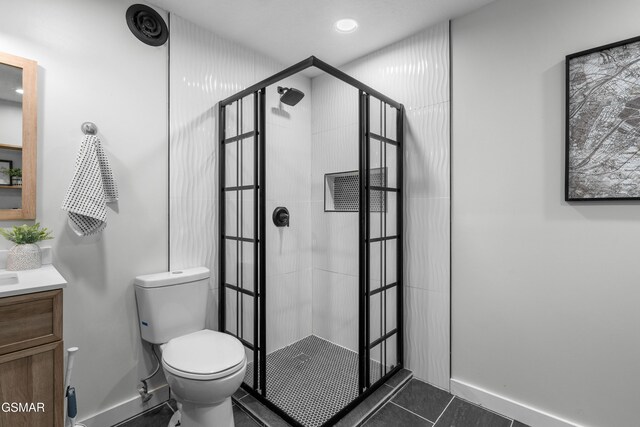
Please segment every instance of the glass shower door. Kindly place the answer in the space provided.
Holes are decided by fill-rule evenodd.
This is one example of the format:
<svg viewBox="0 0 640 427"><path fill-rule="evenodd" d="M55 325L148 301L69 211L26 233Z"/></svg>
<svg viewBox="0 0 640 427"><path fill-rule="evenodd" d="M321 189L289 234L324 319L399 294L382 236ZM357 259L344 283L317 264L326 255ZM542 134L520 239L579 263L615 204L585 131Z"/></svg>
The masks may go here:
<svg viewBox="0 0 640 427"><path fill-rule="evenodd" d="M264 239L264 179L264 89L225 105L221 105L219 111L219 138L220 222L219 261L220 265L219 290L219 306L224 308L219 311L219 329L238 338L245 348L248 362L244 383L251 388L264 394L264 370L258 369L265 356L266 341L265 326L260 314L264 309L264 254L260 244Z"/></svg>
<svg viewBox="0 0 640 427"><path fill-rule="evenodd" d="M402 360L402 250L402 137L403 111L361 91L362 134L364 139L361 149L361 260L361 290L363 298L361 310L364 314L364 322L361 339L361 391L369 388L399 365Z"/></svg>

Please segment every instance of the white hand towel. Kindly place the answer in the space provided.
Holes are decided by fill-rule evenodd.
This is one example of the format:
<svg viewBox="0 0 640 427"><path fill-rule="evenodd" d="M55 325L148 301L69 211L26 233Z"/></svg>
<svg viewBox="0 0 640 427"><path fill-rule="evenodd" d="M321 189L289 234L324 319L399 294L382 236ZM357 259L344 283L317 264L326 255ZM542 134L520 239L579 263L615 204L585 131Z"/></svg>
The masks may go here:
<svg viewBox="0 0 640 427"><path fill-rule="evenodd" d="M61 208L68 211L70 227L80 236L85 236L101 232L106 226L106 203L118 200L117 188L106 156L99 140L95 135L86 135L83 139L77 156L74 174Z"/></svg>

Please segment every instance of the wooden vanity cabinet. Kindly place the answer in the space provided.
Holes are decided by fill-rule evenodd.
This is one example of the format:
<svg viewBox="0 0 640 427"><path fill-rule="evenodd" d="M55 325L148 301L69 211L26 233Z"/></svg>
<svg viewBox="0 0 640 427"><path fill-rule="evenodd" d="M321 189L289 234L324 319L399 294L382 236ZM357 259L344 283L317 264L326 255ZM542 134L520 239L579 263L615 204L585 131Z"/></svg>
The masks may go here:
<svg viewBox="0 0 640 427"><path fill-rule="evenodd" d="M0 406L0 426L62 427L64 418L64 375L63 370L64 360L62 334L62 289L0 298Z"/></svg>

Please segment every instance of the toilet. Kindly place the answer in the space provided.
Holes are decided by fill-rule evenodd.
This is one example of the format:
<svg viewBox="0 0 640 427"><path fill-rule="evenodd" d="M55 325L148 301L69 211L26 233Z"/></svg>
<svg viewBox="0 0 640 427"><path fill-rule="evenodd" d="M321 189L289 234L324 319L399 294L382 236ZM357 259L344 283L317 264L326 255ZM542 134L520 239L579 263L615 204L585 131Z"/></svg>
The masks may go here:
<svg viewBox="0 0 640 427"><path fill-rule="evenodd" d="M207 268L200 267L190 269L146 275L136 277L134 283L142 338L149 343L160 345L162 356L162 366L168 383L179 405L180 427L234 427L231 399L231 395L240 387L245 374L247 362L245 350L240 341L231 335L206 329L207 305L210 272ZM171 420L175 426L175 417Z"/></svg>

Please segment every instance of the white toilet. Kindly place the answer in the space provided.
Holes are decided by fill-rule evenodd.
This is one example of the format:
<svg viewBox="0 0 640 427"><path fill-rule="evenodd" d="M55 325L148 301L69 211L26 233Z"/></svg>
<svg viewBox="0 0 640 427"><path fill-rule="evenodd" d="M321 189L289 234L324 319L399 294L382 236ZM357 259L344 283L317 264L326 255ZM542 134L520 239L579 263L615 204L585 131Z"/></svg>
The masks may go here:
<svg viewBox="0 0 640 427"><path fill-rule="evenodd" d="M139 276L134 281L142 339L153 344L161 344L163 369L168 383L180 406L181 418L181 427L234 427L231 396L240 387L245 374L247 362L245 351L239 340L230 335L205 329L207 310L208 284L210 272L207 268L200 267L190 269Z"/></svg>

